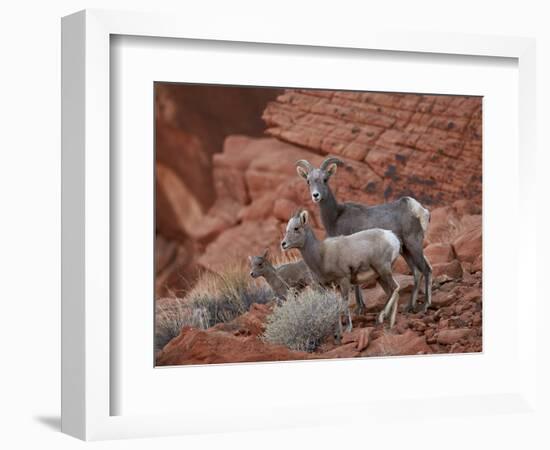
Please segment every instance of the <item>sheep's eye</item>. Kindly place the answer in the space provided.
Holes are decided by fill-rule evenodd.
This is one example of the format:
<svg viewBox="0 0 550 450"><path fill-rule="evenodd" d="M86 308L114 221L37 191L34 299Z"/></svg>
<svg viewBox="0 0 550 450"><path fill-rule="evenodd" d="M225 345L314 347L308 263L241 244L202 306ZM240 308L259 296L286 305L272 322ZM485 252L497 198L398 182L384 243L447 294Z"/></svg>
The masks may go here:
<svg viewBox="0 0 550 450"><path fill-rule="evenodd" d="M308 181L307 179L306 181L309 186L310 182L309 179Z"/></svg>
<svg viewBox="0 0 550 450"><path fill-rule="evenodd" d="M297 231L295 232L299 231L299 228L297 227L295 227L294 230L295 231Z"/></svg>
<svg viewBox="0 0 550 450"><path fill-rule="evenodd" d="M326 178L322 181L326 184L328 182L328 178Z"/></svg>

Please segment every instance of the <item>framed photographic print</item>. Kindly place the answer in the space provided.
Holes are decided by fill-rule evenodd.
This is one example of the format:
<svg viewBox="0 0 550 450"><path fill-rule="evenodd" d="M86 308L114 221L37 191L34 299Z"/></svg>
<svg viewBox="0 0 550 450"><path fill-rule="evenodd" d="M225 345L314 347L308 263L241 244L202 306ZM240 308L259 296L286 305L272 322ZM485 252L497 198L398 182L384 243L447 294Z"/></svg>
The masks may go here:
<svg viewBox="0 0 550 450"><path fill-rule="evenodd" d="M155 345L157 365L227 363L355 357L482 352L482 97L186 84L155 82L155 261ZM333 290L344 280L367 279L373 269L380 282L359 283L351 301L342 300ZM348 308L352 322L342 336L337 336L341 313L348 319ZM389 247L380 253L376 244ZM389 229L387 235L376 230Z"/></svg>
<svg viewBox="0 0 550 450"><path fill-rule="evenodd" d="M391 422L407 416L446 417L534 411L536 354L524 343L537 341L529 322L537 298L526 267L517 263L534 255L534 237L525 231L535 226L531 202L529 174L533 166L534 88L534 44L530 39L441 34L404 34L375 31L327 36L314 26L310 33L227 26L209 30L188 19L151 14L86 11L63 18L63 348L63 431L83 439L118 438L381 420ZM507 241L507 258L502 255L502 241Z"/></svg>

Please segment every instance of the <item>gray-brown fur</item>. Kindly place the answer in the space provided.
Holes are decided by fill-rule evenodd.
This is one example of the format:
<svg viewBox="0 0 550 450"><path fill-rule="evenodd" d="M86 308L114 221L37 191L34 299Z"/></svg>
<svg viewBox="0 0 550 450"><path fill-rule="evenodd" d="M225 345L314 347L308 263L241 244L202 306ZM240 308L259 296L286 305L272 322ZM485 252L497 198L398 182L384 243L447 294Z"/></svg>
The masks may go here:
<svg viewBox="0 0 550 450"><path fill-rule="evenodd" d="M267 249L261 256L250 256L249 259L251 270L250 275L254 278L263 277L270 286L277 297L285 300L289 289L293 289L299 291L311 284L312 280L310 272L304 261L299 261L287 263L277 266L273 266L268 256Z"/></svg>
<svg viewBox="0 0 550 450"><path fill-rule="evenodd" d="M401 243L401 253L410 268L414 278L414 286L408 306L409 310L414 310L420 285L420 276L424 274L425 282L426 300L424 306L425 310L431 303L431 288L432 270L430 265L423 253L423 242L429 219L429 212L417 201L410 197L403 197L396 201L380 205L370 206L351 202L339 203L334 196L329 185L329 178L336 173L337 166L343 164L339 159L331 157L326 159L317 170L308 161L302 160L297 162L297 173L307 181L313 201L319 204L322 221L328 236L348 235L363 230L378 228L391 230L399 239ZM359 287L356 286L357 301L360 309L364 309L364 304Z"/></svg>
<svg viewBox="0 0 550 450"><path fill-rule="evenodd" d="M356 283L359 275L372 270L379 276L378 281L388 295L388 301L384 309L380 314L378 319L381 323L391 310L390 328L394 325L397 306L398 291L399 287L392 274L392 266L400 251L400 241L390 230L374 229L364 230L350 235L328 238L323 241L318 240L308 222L308 211L299 211L288 222L284 239L280 244L284 251L296 247L318 283L325 286L335 284L339 287L345 304L347 305L350 286ZM348 329L351 329L351 315L348 307Z"/></svg>

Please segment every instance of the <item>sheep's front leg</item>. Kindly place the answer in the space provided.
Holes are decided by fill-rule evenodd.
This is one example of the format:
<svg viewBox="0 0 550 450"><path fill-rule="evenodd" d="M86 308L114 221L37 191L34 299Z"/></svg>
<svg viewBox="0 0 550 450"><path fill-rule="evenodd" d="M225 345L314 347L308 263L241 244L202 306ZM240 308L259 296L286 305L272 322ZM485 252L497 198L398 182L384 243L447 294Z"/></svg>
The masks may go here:
<svg viewBox="0 0 550 450"><path fill-rule="evenodd" d="M350 283L350 279L345 278L339 281L339 285L342 298L344 305L347 310L347 318L348 322L347 326L347 330L349 333L352 329L352 321L351 314L349 306L349 297Z"/></svg>

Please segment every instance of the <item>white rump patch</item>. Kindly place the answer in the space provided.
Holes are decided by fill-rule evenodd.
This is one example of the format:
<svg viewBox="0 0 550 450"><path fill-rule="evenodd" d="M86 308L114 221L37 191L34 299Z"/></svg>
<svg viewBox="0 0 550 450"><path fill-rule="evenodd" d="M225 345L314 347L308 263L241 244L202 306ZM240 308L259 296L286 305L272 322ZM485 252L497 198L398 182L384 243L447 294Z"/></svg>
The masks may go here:
<svg viewBox="0 0 550 450"><path fill-rule="evenodd" d="M422 228L425 233L428 227L430 215L429 211L421 205L418 201L411 197L407 197L410 206L413 213L419 220Z"/></svg>
<svg viewBox="0 0 550 450"><path fill-rule="evenodd" d="M383 230L386 238L388 242L392 247L394 252L393 258L391 259L395 260L398 256L400 252L401 248L401 244L400 241L396 235L392 231L388 230Z"/></svg>

